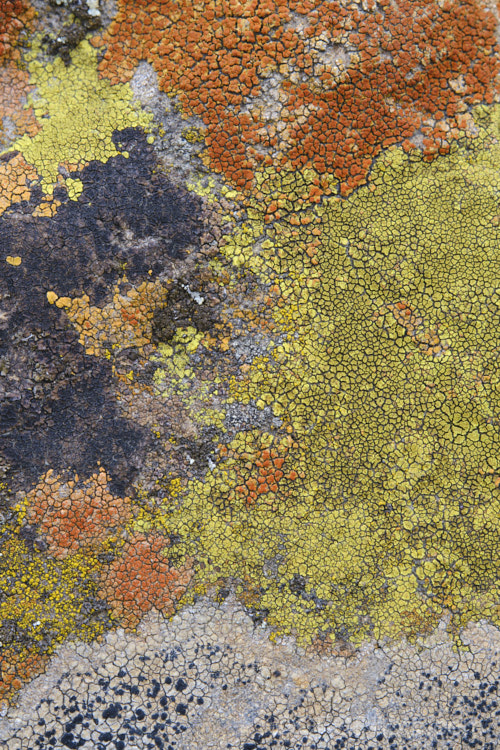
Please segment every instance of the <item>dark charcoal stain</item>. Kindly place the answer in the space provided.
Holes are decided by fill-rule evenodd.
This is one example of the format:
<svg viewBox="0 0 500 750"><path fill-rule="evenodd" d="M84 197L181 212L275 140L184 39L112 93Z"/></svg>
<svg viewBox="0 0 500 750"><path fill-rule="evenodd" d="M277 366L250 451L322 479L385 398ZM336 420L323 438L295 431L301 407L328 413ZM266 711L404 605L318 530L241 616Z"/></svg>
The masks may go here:
<svg viewBox="0 0 500 750"><path fill-rule="evenodd" d="M172 339L178 327L194 326L197 330L206 331L212 327L216 321L216 316L214 311L206 305L198 304L180 282L176 282L169 290L166 296L165 305L161 308L157 309L154 314L152 330L154 343L166 342Z"/></svg>
<svg viewBox="0 0 500 750"><path fill-rule="evenodd" d="M197 467L204 472L209 464L209 459L214 459L217 452L217 444L222 440L222 432L215 427L209 426L202 429L199 439L178 437L176 441L176 449L188 457L189 463L194 462L193 466Z"/></svg>
<svg viewBox="0 0 500 750"><path fill-rule="evenodd" d="M57 32L46 35L42 40L50 55L59 55L67 66L71 61L71 52L85 37L90 31L94 31L101 26L101 16L90 15L87 3L82 0L68 0L63 8L58 0L49 0L50 4L58 10L60 15Z"/></svg>
<svg viewBox="0 0 500 750"><path fill-rule="evenodd" d="M62 188L59 197L65 201L54 218L30 216L39 196L0 218L0 468L14 490L27 489L50 467L58 471L70 469L86 476L101 463L112 476L114 492L123 493L133 478L149 445L147 433L122 417L113 394L111 363L86 355L63 311L49 304L45 294L51 289L60 296L77 297L86 291L92 303L101 305L112 296L112 288L125 269L130 282L154 277L165 269L166 264L183 258L185 247L198 248L203 230L201 199L171 184L163 174L153 174L156 159L141 130L128 129L115 134L115 142L130 153L129 159L119 156L103 164L94 162L78 174L85 187L79 201L68 201ZM3 261L7 255L22 256L22 265L14 268Z"/></svg>
<svg viewBox="0 0 500 750"><path fill-rule="evenodd" d="M304 576L298 574L294 574L289 584L290 591L296 596L299 597L304 596L306 589L306 584L307 582Z"/></svg>

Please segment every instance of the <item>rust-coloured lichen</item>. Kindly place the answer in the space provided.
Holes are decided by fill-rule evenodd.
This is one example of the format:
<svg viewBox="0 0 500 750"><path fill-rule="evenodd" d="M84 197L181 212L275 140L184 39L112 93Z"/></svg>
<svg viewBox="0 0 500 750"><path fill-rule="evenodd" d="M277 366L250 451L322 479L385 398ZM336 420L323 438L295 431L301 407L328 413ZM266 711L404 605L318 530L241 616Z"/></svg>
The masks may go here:
<svg viewBox="0 0 500 750"><path fill-rule="evenodd" d="M0 63L4 64L8 60L12 59L17 56L16 44L22 31L27 31L31 26L36 13L27 0L3 0L0 9Z"/></svg>
<svg viewBox="0 0 500 750"><path fill-rule="evenodd" d="M177 97L185 114L200 117L205 125L206 159L214 171L221 172L241 189L252 186L256 166L276 163L293 168L314 167L319 173L331 172L339 179L344 194L365 181L374 157L383 148L399 142L407 149L421 147L428 159L447 151L462 129L475 133L469 107L479 102L492 103L499 66L494 14L474 0L457 3L420 0L370 2L362 6L355 2L280 0L205 0L194 4L185 0L156 2L120 0L117 14L106 33L94 43L105 48L99 70L114 83L130 79L139 61L148 60L157 72L161 89Z"/></svg>
<svg viewBox="0 0 500 750"><path fill-rule="evenodd" d="M135 627L145 613L154 608L168 615L172 614L176 603L184 594L193 574L188 563L177 569L171 566L166 553L169 545L169 539L156 533L137 533L127 540L121 555L105 568L102 578L101 596L108 601L112 616L128 627Z"/></svg>
<svg viewBox="0 0 500 750"><path fill-rule="evenodd" d="M4 701L9 701L19 690L23 684L31 679L44 668L48 658L47 656L26 650L18 654L14 649L8 648L4 648L0 650L0 711Z"/></svg>
<svg viewBox="0 0 500 750"><path fill-rule="evenodd" d="M287 471L286 458L289 448L292 443L291 437L287 442L282 442L278 449L274 447L251 450L239 451L222 446L220 451L221 457L233 464L236 472L236 479L238 483L235 488L235 492L244 499L246 505L249 506L255 503L259 497L271 505L276 501L276 492L286 493L280 480L295 480L299 476L293 469Z"/></svg>
<svg viewBox="0 0 500 750"><path fill-rule="evenodd" d="M6 146L19 135L26 133L31 136L36 134L38 127L32 107L26 105L27 96L33 90L28 84L29 77L28 72L20 67L20 54L18 45L23 33L29 31L33 23L34 12L27 0L7 0L0 4L0 148ZM0 161L0 214L10 205L24 200L28 200L31 194L29 183L37 179L36 170L25 162L22 155L13 153L6 156L7 161Z"/></svg>
<svg viewBox="0 0 500 750"><path fill-rule="evenodd" d="M130 515L131 499L116 497L109 491L107 473L102 469L81 483L76 475L72 480L65 481L50 470L43 476L37 486L28 494L25 520L29 524L35 526L47 544L47 553L58 559L62 559L82 549L93 548L102 543L126 522Z"/></svg>

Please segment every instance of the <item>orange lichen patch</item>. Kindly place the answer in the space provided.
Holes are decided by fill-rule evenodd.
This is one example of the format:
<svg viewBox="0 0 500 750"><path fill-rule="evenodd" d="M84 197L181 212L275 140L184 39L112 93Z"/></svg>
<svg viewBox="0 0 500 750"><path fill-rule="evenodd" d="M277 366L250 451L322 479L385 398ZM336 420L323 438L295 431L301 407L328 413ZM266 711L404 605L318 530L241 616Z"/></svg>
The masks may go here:
<svg viewBox="0 0 500 750"><path fill-rule="evenodd" d="M0 146L6 146L17 137L25 133L32 137L37 133L40 127L36 120L33 107L25 107L27 95L33 89L28 85L29 75L27 71L18 69L12 61L0 69Z"/></svg>
<svg viewBox="0 0 500 750"><path fill-rule="evenodd" d="M131 288L126 291L121 291L123 280L114 287L112 301L101 308L90 304L90 297L85 294L78 298L58 297L52 291L49 301L64 310L80 335L79 340L88 355L104 356L111 350L117 350L130 347L136 347L140 349L151 342L151 331L154 312L165 300L167 292L160 282L145 281L135 288Z"/></svg>
<svg viewBox="0 0 500 750"><path fill-rule="evenodd" d="M216 350L222 352L228 351L233 330L233 323L229 320L222 323L217 323L212 326L211 330L206 332L203 336L201 343L208 349Z"/></svg>
<svg viewBox="0 0 500 750"><path fill-rule="evenodd" d="M108 485L109 480L105 471L101 469L84 482L78 481L77 475L73 480L65 481L57 476L50 470L43 475L37 486L27 495L25 522L36 526L48 545L47 553L58 559L62 559L83 548L90 548L103 543L127 521L131 512L131 501L129 497L122 498L114 496L109 490Z"/></svg>
<svg viewBox="0 0 500 750"><path fill-rule="evenodd" d="M39 217L43 216L48 217L52 217L56 215L57 209L61 204L60 200L55 200L53 195L49 194L44 196L44 200L36 206L32 213L33 217Z"/></svg>
<svg viewBox="0 0 500 750"><path fill-rule="evenodd" d="M42 671L48 659L46 656L25 650L20 653L16 653L13 649L5 648L0 651L0 706L2 701L10 701L14 695L24 684Z"/></svg>
<svg viewBox="0 0 500 750"><path fill-rule="evenodd" d="M6 0L0 4L0 146L5 146L19 135L26 133L31 136L36 134L39 129L32 107L25 107L27 94L33 89L28 84L29 76L28 72L17 67L20 58L19 51L16 46L21 33L30 29L35 15L34 11L26 0ZM8 194L3 191L0 206L1 213L4 200L8 200Z"/></svg>
<svg viewBox="0 0 500 750"><path fill-rule="evenodd" d="M329 90L315 91L311 85L297 85L290 89L290 98L311 110L305 129L295 125L296 146L290 153L293 165L298 166L310 163L312 148L316 151L312 162L317 170L329 169L328 148L335 145L335 173L341 182L343 194L363 182L372 159L384 147L403 141L408 148L419 131L423 137L423 150L428 159L447 151L460 130L470 126L470 120L462 122L463 114L471 104L493 101L499 67L495 34L496 22L493 14L472 0L459 4L429 0L407 0L396 4L383 0L380 13L373 6L366 14L357 11L346 13L339 3L325 3L318 11L317 31L331 29L332 19L325 11L327 4L336 14L334 36L359 56L359 63L347 69L344 78ZM326 67L322 77L325 84L331 82L331 73Z"/></svg>
<svg viewBox="0 0 500 750"><path fill-rule="evenodd" d="M101 596L108 601L112 616L117 619L126 627L134 628L145 613L154 608L168 615L173 614L176 602L183 596L193 576L189 561L178 569L172 567L165 553L170 541L158 533L138 534L129 539L125 544L122 555L114 560L106 569L102 578Z"/></svg>
<svg viewBox="0 0 500 750"><path fill-rule="evenodd" d="M17 56L16 44L22 31L26 31L30 28L35 17L35 12L27 0L2 0L0 7L0 64Z"/></svg>
<svg viewBox="0 0 500 750"><path fill-rule="evenodd" d="M386 307L393 315L397 323L403 327L408 335L424 354L435 355L440 354L448 348L448 343L441 341L437 328L429 328L425 326L423 319L407 301L403 300L396 303L390 303Z"/></svg>
<svg viewBox="0 0 500 750"><path fill-rule="evenodd" d="M278 491L283 491L282 479L295 481L299 475L293 470L287 471L285 464L289 448L293 444L290 437L289 445L283 444L278 447L265 448L255 451L246 451L240 452L230 448L222 447L221 454L234 464L237 480L235 490L236 496L243 498L247 507L253 504L260 498L272 503Z"/></svg>
<svg viewBox="0 0 500 750"><path fill-rule="evenodd" d="M37 174L35 169L26 163L22 155L18 153L14 153L8 160L0 161L0 215L10 206L19 202L29 200L31 193L30 184L37 180Z"/></svg>
<svg viewBox="0 0 500 750"><path fill-rule="evenodd" d="M185 114L200 117L205 125L206 161L241 189L251 188L256 167L276 163L292 168L314 167L319 173L329 172L338 178L344 195L365 181L372 162L381 149L400 142L408 149L422 147L427 159L446 152L465 126L472 133L469 109L473 104L493 102L499 65L495 14L474 0L455 3L443 0L410 0L357 3L346 0L312 0L306 4L293 0L203 0L195 5L187 0L118 0L118 12L106 33L93 43L106 48L99 71L113 82L129 80L139 60L148 60L157 71L161 89L177 97Z"/></svg>

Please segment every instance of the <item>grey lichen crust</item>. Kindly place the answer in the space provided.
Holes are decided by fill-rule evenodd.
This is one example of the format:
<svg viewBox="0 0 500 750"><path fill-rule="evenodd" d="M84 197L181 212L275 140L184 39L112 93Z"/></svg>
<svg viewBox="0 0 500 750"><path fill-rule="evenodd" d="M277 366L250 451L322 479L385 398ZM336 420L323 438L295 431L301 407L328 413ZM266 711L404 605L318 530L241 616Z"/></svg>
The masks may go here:
<svg viewBox="0 0 500 750"><path fill-rule="evenodd" d="M22 691L17 706L2 720L0 736L8 750L63 748L138 750L160 748L171 750L219 749L260 750L274 747L319 750L338 748L368 750L478 747L492 750L499 745L500 713L497 709L500 633L488 624L470 624L463 634L464 647L458 652L450 641L444 621L431 636L413 645L406 642L365 645L350 658L307 653L290 638L272 642L264 625L257 626L236 601L230 597L221 605L205 599L181 611L170 621L152 612L145 618L135 634L117 630L106 635L100 643L75 642L61 647L45 672Z"/></svg>

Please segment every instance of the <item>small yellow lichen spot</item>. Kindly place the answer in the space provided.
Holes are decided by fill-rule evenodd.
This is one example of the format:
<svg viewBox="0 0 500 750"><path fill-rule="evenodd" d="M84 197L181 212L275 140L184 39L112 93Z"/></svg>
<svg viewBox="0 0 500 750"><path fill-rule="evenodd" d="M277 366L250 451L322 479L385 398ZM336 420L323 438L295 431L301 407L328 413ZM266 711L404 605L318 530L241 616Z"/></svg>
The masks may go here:
<svg viewBox="0 0 500 750"><path fill-rule="evenodd" d="M195 127L190 127L192 128L187 128L182 131L182 137L187 141L192 144L199 143L203 143L205 139L204 133L200 129Z"/></svg>
<svg viewBox="0 0 500 750"><path fill-rule="evenodd" d="M48 291L46 295L48 300L49 304L54 304L58 298L58 296L55 292L51 291Z"/></svg>
<svg viewBox="0 0 500 750"><path fill-rule="evenodd" d="M71 200L76 200L83 191L83 184L81 180L77 179L67 178L66 181L66 185L68 193L68 198Z"/></svg>
<svg viewBox="0 0 500 750"><path fill-rule="evenodd" d="M215 200L215 196L212 194L216 186L215 179L212 177L196 180L193 182L187 184L187 189L192 192L194 192L198 195L205 198L209 203L213 203Z"/></svg>
<svg viewBox="0 0 500 750"><path fill-rule="evenodd" d="M59 297L55 302L56 306L60 308L66 307L70 307L71 306L72 300L68 297Z"/></svg>
<svg viewBox="0 0 500 750"><path fill-rule="evenodd" d="M22 262L22 258L19 256L10 256L10 255L6 257L6 261L9 265L16 266L20 266Z"/></svg>

